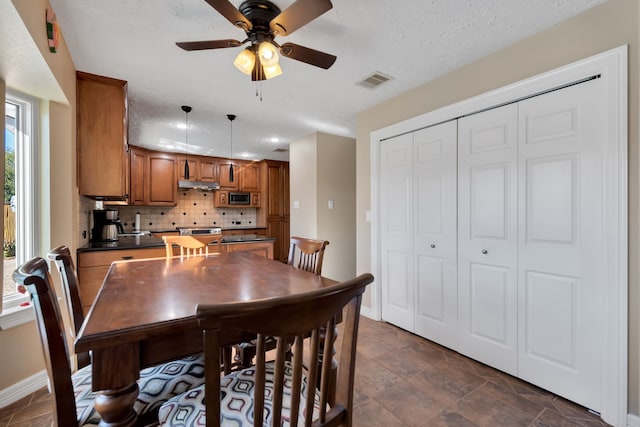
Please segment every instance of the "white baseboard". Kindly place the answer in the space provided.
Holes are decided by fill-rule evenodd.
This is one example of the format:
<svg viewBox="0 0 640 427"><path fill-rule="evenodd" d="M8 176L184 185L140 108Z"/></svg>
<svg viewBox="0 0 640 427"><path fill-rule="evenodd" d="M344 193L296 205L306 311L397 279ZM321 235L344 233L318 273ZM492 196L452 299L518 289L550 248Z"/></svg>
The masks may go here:
<svg viewBox="0 0 640 427"><path fill-rule="evenodd" d="M23 398L45 386L48 384L48 378L46 370L43 370L27 378L0 391L0 408L3 408Z"/></svg>
<svg viewBox="0 0 640 427"><path fill-rule="evenodd" d="M627 419L627 427L640 427L640 416L632 414L628 414Z"/></svg>
<svg viewBox="0 0 640 427"><path fill-rule="evenodd" d="M372 309L372 308L364 306L361 306L361 315L362 315L371 319L375 320L379 320L381 319L377 318L375 310Z"/></svg>

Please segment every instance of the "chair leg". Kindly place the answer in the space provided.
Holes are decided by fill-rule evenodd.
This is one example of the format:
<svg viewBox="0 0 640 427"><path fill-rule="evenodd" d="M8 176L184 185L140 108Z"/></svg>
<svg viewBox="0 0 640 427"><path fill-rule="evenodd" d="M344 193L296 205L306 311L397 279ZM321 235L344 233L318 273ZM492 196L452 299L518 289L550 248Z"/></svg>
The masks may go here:
<svg viewBox="0 0 640 427"><path fill-rule="evenodd" d="M222 362L222 369L224 373L224 375L226 375L230 373L232 369L232 348L231 346L228 346L224 347L221 354Z"/></svg>

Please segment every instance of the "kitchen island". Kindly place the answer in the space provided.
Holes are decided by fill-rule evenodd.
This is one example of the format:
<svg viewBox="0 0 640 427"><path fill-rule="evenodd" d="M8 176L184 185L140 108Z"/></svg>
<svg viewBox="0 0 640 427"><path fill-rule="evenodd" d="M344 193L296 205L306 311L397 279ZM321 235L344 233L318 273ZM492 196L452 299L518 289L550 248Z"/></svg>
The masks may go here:
<svg viewBox="0 0 640 427"><path fill-rule="evenodd" d="M134 236L120 237L118 241L112 242L101 242L91 243L77 249L78 273L81 300L85 313L89 310L100 288L112 261L150 258L165 257L165 246L162 239L151 235ZM273 260L273 249L275 238L272 238L254 234L224 235L220 249L223 252L252 251Z"/></svg>

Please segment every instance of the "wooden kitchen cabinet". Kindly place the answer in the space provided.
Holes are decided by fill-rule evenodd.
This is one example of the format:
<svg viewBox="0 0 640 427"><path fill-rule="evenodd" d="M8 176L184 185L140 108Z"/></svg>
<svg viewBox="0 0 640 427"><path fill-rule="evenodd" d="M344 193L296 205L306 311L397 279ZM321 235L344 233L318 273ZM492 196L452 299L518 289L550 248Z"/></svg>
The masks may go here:
<svg viewBox="0 0 640 427"><path fill-rule="evenodd" d="M274 259L274 241L268 241L266 242L252 242L232 243L224 244L227 252L248 251L258 254L265 257L269 259Z"/></svg>
<svg viewBox="0 0 640 427"><path fill-rule="evenodd" d="M257 192L254 192L250 193L250 201L251 199L250 207L254 207L259 208L261 205L261 193Z"/></svg>
<svg viewBox="0 0 640 427"><path fill-rule="evenodd" d="M146 200L144 182L145 184L145 176L147 156L147 151L132 146L130 149L130 194L129 203L132 205L144 205Z"/></svg>
<svg viewBox="0 0 640 427"><path fill-rule="evenodd" d="M207 182L219 182L218 167L218 160L213 158L202 157L199 161L199 180Z"/></svg>
<svg viewBox="0 0 640 427"><path fill-rule="evenodd" d="M195 157L176 154L177 165L178 179L185 180L184 172L185 166L185 162L188 161L190 175L188 181L194 181L198 180L199 164L199 160Z"/></svg>
<svg viewBox="0 0 640 427"><path fill-rule="evenodd" d="M260 163L256 162L244 162L239 166L240 172L239 183L240 187L240 191L253 192L257 192L261 191L260 184Z"/></svg>
<svg viewBox="0 0 640 427"><path fill-rule="evenodd" d="M127 81L119 80L78 71L76 74L77 94L77 151L78 183L80 195L103 200L126 202L129 189L127 143L128 124L127 107Z"/></svg>
<svg viewBox="0 0 640 427"><path fill-rule="evenodd" d="M218 162L218 177L220 186L220 190L233 191L237 191L239 188L239 162L234 160L226 159L220 159ZM234 178L233 182L229 180L230 169L233 164Z"/></svg>
<svg viewBox="0 0 640 427"><path fill-rule="evenodd" d="M290 234L289 188L289 163L281 161L265 160L260 162L261 176L261 198L262 196L261 206L257 211L257 223L258 227L266 227L266 233L267 237L274 237L276 240L274 246L274 259L287 263Z"/></svg>
<svg viewBox="0 0 640 427"><path fill-rule="evenodd" d="M131 191L132 195L130 204L134 205L157 206L175 206L177 203L177 161L174 154L152 151L137 147L131 147L130 154L131 172Z"/></svg>
<svg viewBox="0 0 640 427"><path fill-rule="evenodd" d="M180 154L176 154L178 173L178 179L184 180L184 171L185 161L188 161L190 174L189 181L218 182L218 163L217 158L206 157L202 156L185 156Z"/></svg>
<svg viewBox="0 0 640 427"><path fill-rule="evenodd" d="M161 257L165 256L165 247L122 250L110 250L86 252L79 252L77 257L78 261L78 276L80 291L80 298L85 315L91 307L100 288L110 266L113 261L133 259L137 259Z"/></svg>
<svg viewBox="0 0 640 427"><path fill-rule="evenodd" d="M214 193L214 207L227 207L229 206L228 191L221 191L219 190Z"/></svg>

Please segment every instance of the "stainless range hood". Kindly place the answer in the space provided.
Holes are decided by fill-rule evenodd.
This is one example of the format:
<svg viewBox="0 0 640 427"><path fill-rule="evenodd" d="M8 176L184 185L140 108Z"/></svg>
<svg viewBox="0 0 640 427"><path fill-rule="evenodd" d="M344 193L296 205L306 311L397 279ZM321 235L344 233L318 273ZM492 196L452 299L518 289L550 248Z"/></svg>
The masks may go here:
<svg viewBox="0 0 640 427"><path fill-rule="evenodd" d="M184 190L191 190L210 191L214 191L219 189L220 187L219 183L215 182L194 181L186 180L178 180L178 185L179 189Z"/></svg>

